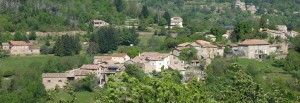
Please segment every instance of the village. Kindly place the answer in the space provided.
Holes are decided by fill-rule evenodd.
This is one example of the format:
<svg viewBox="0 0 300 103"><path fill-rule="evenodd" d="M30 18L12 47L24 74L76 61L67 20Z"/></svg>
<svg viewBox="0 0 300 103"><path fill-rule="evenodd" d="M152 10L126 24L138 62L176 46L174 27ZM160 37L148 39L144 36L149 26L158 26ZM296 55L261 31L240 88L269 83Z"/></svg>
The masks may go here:
<svg viewBox="0 0 300 103"><path fill-rule="evenodd" d="M31 0L23 2L15 1L1 1L0 19L0 100L4 103L17 103L21 102L28 103L42 102L51 103L92 103L97 102L101 103L120 102L130 103L141 102L159 102L164 103L173 102L186 103L195 102L199 103L214 102L266 102L270 103L293 102L300 100L300 66L299 62L300 50L300 26L298 0L284 1L236 0L132 0L66 1L37 0L36 4Z"/></svg>
<svg viewBox="0 0 300 103"><path fill-rule="evenodd" d="M266 40L262 39L248 39L242 42L236 43L232 43L225 45L216 45L212 43L216 40L215 36L211 34L206 34L205 37L209 38L212 42L207 41L203 40L197 40L193 42L188 42L180 44L173 49L170 53L146 52L140 53L137 57L131 58L125 53L113 53L112 55L96 56L94 58L94 62L90 64L84 64L79 68L75 68L64 73L43 73L43 83L47 90L49 89L62 88L66 87L69 81L81 79L89 75L94 75L99 78L98 84L99 87L103 87L108 80L108 76L111 75L123 73L126 65L132 64L137 65L142 68L145 73L159 72L164 69L177 70L183 75L185 80L191 79L189 77L184 75L191 73L197 74L198 81L205 80L205 74L203 70L206 66L210 64L212 60L216 57L238 57L242 58L255 59L259 60L264 59L273 54L277 54L286 55L289 47L287 42L278 42L270 43ZM3 50L8 50L11 55L36 55L40 54L39 49L34 46L34 41L27 42L23 41L11 41L7 43L2 43ZM287 36L293 37L299 34L292 31L288 31L286 25L277 25L278 30L262 29L261 28L261 32L266 32L269 36L274 37L278 37L283 40L287 39ZM187 62L179 59L182 50L188 48L193 48L197 50L197 59ZM173 17L171 20L171 27L177 27L182 28L183 20L181 17ZM110 25L104 21L100 20L93 20L92 24L96 27L103 27ZM227 30L226 34L222 34L222 38L227 39L230 37L234 30ZM199 70L200 65L205 67ZM223 50L226 48L230 49L226 51Z"/></svg>

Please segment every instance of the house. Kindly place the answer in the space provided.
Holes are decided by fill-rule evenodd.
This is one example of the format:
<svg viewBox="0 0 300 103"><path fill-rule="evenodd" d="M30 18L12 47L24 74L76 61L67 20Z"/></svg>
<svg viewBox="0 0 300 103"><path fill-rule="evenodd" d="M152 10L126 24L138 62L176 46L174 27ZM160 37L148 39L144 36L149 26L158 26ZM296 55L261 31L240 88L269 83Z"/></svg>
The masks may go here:
<svg viewBox="0 0 300 103"><path fill-rule="evenodd" d="M194 48L199 52L197 52L198 58L205 59L211 59L218 55L221 56L223 56L223 53L218 53L218 48L217 46L212 44L209 42L202 40L198 40L195 42L199 45Z"/></svg>
<svg viewBox="0 0 300 103"><path fill-rule="evenodd" d="M227 30L225 35L224 33L222 36L222 37L226 39L229 39L231 34L233 33L233 30Z"/></svg>
<svg viewBox="0 0 300 103"><path fill-rule="evenodd" d="M102 20L93 20L92 23L94 27L99 27L108 26L110 24Z"/></svg>
<svg viewBox="0 0 300 103"><path fill-rule="evenodd" d="M266 58L266 56L270 54L270 45L267 41L263 40L255 39L250 39L246 40L238 44L238 49L244 51L245 55L246 58L253 59L261 59Z"/></svg>
<svg viewBox="0 0 300 103"><path fill-rule="evenodd" d="M211 34L209 34L204 37L206 37L212 40L212 41L216 41L216 37L213 35Z"/></svg>
<svg viewBox="0 0 300 103"><path fill-rule="evenodd" d="M195 42L187 42L185 43L180 44L175 48L173 49L172 54L173 55L177 56L177 58L180 54L181 50L186 49L184 48L195 47L199 45Z"/></svg>
<svg viewBox="0 0 300 103"><path fill-rule="evenodd" d="M183 19L180 17L172 17L171 20L170 24L170 28L176 27L183 28Z"/></svg>
<svg viewBox="0 0 300 103"><path fill-rule="evenodd" d="M184 61L182 61L176 56L170 54L154 52L145 52L131 60L137 64L141 65L145 72L148 73L155 71L160 72L162 68L163 69L168 69L179 70L183 75L185 71L184 66Z"/></svg>
<svg viewBox="0 0 300 103"><path fill-rule="evenodd" d="M112 60L120 63L124 63L126 61L130 60L130 57L125 53L115 53L111 55L112 59L111 57Z"/></svg>
<svg viewBox="0 0 300 103"><path fill-rule="evenodd" d="M74 69L67 71L64 73L43 73L43 83L46 89L48 90L53 89L58 85L59 88L64 88L67 84L68 82L76 80L82 79L89 75L95 75L98 79L98 85L99 87L103 87L104 84L107 83L109 75L115 75L113 74L123 73L123 72L125 68L124 64L119 62L119 59L112 60L113 57L122 58L124 57L127 58L126 56L127 55L123 56L124 54L115 54L111 56L95 56L94 59L93 64L83 64L80 68Z"/></svg>
<svg viewBox="0 0 300 103"><path fill-rule="evenodd" d="M279 31L275 30L266 29L262 31L267 33L272 37L280 37L282 39L287 39L287 38L284 32L283 31Z"/></svg>
<svg viewBox="0 0 300 103"><path fill-rule="evenodd" d="M43 84L44 84L46 90L53 89L57 88L56 87L60 88L64 88L66 85L67 80L68 82L68 73L43 73L42 76L43 80Z"/></svg>
<svg viewBox="0 0 300 103"><path fill-rule="evenodd" d="M299 32L294 31L290 31L286 34L291 37L295 37L300 34Z"/></svg>
<svg viewBox="0 0 300 103"><path fill-rule="evenodd" d="M243 11L246 11L246 6L245 2L241 2L240 0L237 0L234 5L236 7L234 8L239 8Z"/></svg>
<svg viewBox="0 0 300 103"><path fill-rule="evenodd" d="M276 28L280 31L284 33L287 33L288 32L287 27L286 25L277 25Z"/></svg>
<svg viewBox="0 0 300 103"><path fill-rule="evenodd" d="M246 5L247 10L250 11L251 14L255 14L257 11L256 7L254 6L256 5L251 4L250 5Z"/></svg>
<svg viewBox="0 0 300 103"><path fill-rule="evenodd" d="M40 54L40 49L36 48L32 42L18 41L11 41L7 43L2 43L2 47L4 50L8 50L11 55L20 55L35 54Z"/></svg>

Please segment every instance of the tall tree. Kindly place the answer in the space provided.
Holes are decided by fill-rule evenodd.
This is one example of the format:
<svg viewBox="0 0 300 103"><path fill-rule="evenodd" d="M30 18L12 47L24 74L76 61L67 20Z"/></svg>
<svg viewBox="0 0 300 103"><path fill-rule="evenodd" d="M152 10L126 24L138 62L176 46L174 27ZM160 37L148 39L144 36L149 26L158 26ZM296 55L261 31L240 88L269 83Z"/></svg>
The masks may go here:
<svg viewBox="0 0 300 103"><path fill-rule="evenodd" d="M125 9L125 5L123 0L116 0L114 1L117 11L119 12L123 11Z"/></svg>
<svg viewBox="0 0 300 103"><path fill-rule="evenodd" d="M82 47L81 46L79 35L77 35L73 37L74 41L73 39L73 49L75 53L76 54L80 54L80 51Z"/></svg>
<svg viewBox="0 0 300 103"><path fill-rule="evenodd" d="M165 21L166 19L169 26L171 22L171 17L168 11L167 11L163 14L163 18L165 18Z"/></svg>
<svg viewBox="0 0 300 103"><path fill-rule="evenodd" d="M65 51L64 53L65 49L64 47L65 47L61 37L59 37L56 41L54 45L53 50L55 56L65 56L65 53L64 55Z"/></svg>
<svg viewBox="0 0 300 103"><path fill-rule="evenodd" d="M113 27L109 26L110 27L104 27L99 29L94 35L97 35L95 36L98 40L98 42L97 42L100 49L100 53L108 53L109 51L116 50L119 43L119 35L115 29ZM93 35L92 37L94 37Z"/></svg>
<svg viewBox="0 0 300 103"><path fill-rule="evenodd" d="M28 39L31 40L36 40L36 36L37 37L35 32L31 32L29 35Z"/></svg>
<svg viewBox="0 0 300 103"><path fill-rule="evenodd" d="M263 14L260 19L260 20L259 24L260 28L264 29L268 27L268 22L267 15L265 14Z"/></svg>
<svg viewBox="0 0 300 103"><path fill-rule="evenodd" d="M148 10L147 6L143 5L141 13L141 15L143 18L147 18L150 14Z"/></svg>

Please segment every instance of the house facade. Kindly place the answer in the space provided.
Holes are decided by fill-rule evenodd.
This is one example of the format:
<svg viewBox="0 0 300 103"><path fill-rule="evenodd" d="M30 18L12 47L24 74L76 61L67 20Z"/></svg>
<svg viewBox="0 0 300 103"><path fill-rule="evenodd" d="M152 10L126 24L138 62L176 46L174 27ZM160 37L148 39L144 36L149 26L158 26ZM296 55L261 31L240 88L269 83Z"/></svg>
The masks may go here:
<svg viewBox="0 0 300 103"><path fill-rule="evenodd" d="M266 58L266 56L270 54L271 50L270 52L270 45L267 41L263 40L253 39L248 39L243 42L238 44L238 49L244 51L245 54L244 54L246 58L253 59L259 59Z"/></svg>
<svg viewBox="0 0 300 103"><path fill-rule="evenodd" d="M11 41L8 43L2 43L2 47L4 50L8 50L11 55L20 55L35 54L40 54L40 49L36 48L32 42L18 41Z"/></svg>
<svg viewBox="0 0 300 103"><path fill-rule="evenodd" d="M60 88L64 88L65 87L67 82L68 82L68 73L43 73L42 76L43 80L43 84L44 84L46 90L53 89L57 88L56 87Z"/></svg>
<svg viewBox="0 0 300 103"><path fill-rule="evenodd" d="M113 61L119 62L120 63L124 63L126 61L130 60L130 57L125 53L115 53L111 55Z"/></svg>
<svg viewBox="0 0 300 103"><path fill-rule="evenodd" d="M171 20L170 24L170 28L176 27L183 28L183 19L180 17L172 17Z"/></svg>
<svg viewBox="0 0 300 103"><path fill-rule="evenodd" d="M102 20L93 20L92 23L94 27L98 27L109 26L109 23L106 22Z"/></svg>

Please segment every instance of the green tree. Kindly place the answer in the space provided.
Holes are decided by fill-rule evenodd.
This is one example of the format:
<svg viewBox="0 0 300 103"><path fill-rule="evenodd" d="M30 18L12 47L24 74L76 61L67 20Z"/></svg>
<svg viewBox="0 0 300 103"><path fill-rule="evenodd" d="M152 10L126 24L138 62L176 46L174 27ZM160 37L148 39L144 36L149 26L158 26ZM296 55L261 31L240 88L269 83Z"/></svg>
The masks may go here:
<svg viewBox="0 0 300 103"><path fill-rule="evenodd" d="M142 52L140 48L137 46L121 46L116 50L120 53L127 53L129 57L133 58L137 56L138 56L138 54Z"/></svg>
<svg viewBox="0 0 300 103"><path fill-rule="evenodd" d="M170 25L171 21L171 17L168 11L167 11L163 14L163 18L167 21L168 27Z"/></svg>
<svg viewBox="0 0 300 103"><path fill-rule="evenodd" d="M105 27L101 28L94 34L95 36L98 40L98 42L97 42L100 49L100 53L108 53L110 51L116 50L119 43L119 35L116 30L112 27Z"/></svg>
<svg viewBox="0 0 300 103"><path fill-rule="evenodd" d="M215 28L211 28L210 31L215 37L216 35L216 41L222 41L222 35L225 34L226 30L220 27L213 27Z"/></svg>
<svg viewBox="0 0 300 103"><path fill-rule="evenodd" d="M196 60L197 58L197 50L195 48L191 47L187 48L186 48L181 51L180 54L179 58L182 60L187 61Z"/></svg>
<svg viewBox="0 0 300 103"><path fill-rule="evenodd" d="M125 5L123 0L114 0L115 5L118 12L120 12L124 10L125 9Z"/></svg>
<svg viewBox="0 0 300 103"><path fill-rule="evenodd" d="M268 19L266 14L263 14L260 19L259 26L260 28L264 29L268 27Z"/></svg>
<svg viewBox="0 0 300 103"><path fill-rule="evenodd" d="M12 40L19 41L28 41L27 37L23 34L20 32L16 32L14 36L14 39Z"/></svg>
<svg viewBox="0 0 300 103"><path fill-rule="evenodd" d="M28 39L31 40L36 40L37 37L35 32L31 32L29 35Z"/></svg>
<svg viewBox="0 0 300 103"><path fill-rule="evenodd" d="M129 64L131 65L127 65L125 71L129 76L137 78L139 81L143 81L145 76L147 76L142 69L137 66L139 65L135 65Z"/></svg>
<svg viewBox="0 0 300 103"><path fill-rule="evenodd" d="M62 37L59 37L56 41L54 45L53 50L55 56L65 56L64 52L65 54L65 47L64 49L65 46L62 40Z"/></svg>
<svg viewBox="0 0 300 103"><path fill-rule="evenodd" d="M141 12L141 14L140 14L142 18L148 18L148 17L150 14L149 10L148 10L147 6L143 5Z"/></svg>

